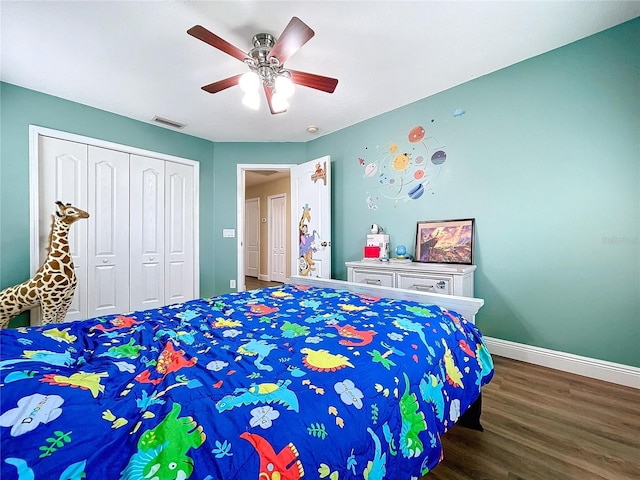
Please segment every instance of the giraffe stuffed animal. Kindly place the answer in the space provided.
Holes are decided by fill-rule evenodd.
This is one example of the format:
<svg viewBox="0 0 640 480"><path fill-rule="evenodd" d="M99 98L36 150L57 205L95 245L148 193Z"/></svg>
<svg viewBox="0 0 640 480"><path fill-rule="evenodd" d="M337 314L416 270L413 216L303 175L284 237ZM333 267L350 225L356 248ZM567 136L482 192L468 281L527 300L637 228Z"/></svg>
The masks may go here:
<svg viewBox="0 0 640 480"><path fill-rule="evenodd" d="M50 233L48 254L45 260L32 278L22 283L6 289L0 292L0 329L7 326L11 318L26 310L40 305L42 312L42 324L59 323L63 321L69 306L72 301L77 281L72 257L70 253L68 235L71 225L78 220L89 217L88 213L74 206L57 201L57 209L54 215Z"/></svg>

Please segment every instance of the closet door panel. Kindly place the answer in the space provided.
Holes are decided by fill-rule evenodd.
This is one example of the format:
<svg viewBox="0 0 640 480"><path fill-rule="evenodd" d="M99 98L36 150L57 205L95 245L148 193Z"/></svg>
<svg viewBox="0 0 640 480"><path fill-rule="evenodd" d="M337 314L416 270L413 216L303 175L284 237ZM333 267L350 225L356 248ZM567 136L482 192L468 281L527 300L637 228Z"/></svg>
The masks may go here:
<svg viewBox="0 0 640 480"><path fill-rule="evenodd" d="M130 165L131 177L130 191L131 195L131 228L130 273L132 288L130 294L131 310L157 308L166 304L164 291L165 275L165 161L147 157L131 155Z"/></svg>
<svg viewBox="0 0 640 480"><path fill-rule="evenodd" d="M89 146L88 173L89 226L88 256L89 260L88 293L88 316L92 317L124 312L129 310L129 154L99 147Z"/></svg>
<svg viewBox="0 0 640 480"><path fill-rule="evenodd" d="M165 299L167 304L186 301L194 298L194 202L193 198L194 180L193 167L173 162L166 162L166 201L165 205L166 235L166 248L165 263L167 267L167 277L165 281Z"/></svg>
<svg viewBox="0 0 640 480"><path fill-rule="evenodd" d="M88 149L86 144L44 136L40 136L38 140L39 155L38 172L38 233L39 255L36 263L32 263L32 275L37 270L48 255L49 237L52 224L52 217L56 209L55 201L70 203L92 214L87 203L87 192L86 177ZM76 287L73 300L67 312L66 321L78 320L87 318L87 253L86 246L88 230L88 221L80 220L71 227L68 238L70 250L78 283ZM39 309L34 309L31 318L31 324L40 324L41 318Z"/></svg>

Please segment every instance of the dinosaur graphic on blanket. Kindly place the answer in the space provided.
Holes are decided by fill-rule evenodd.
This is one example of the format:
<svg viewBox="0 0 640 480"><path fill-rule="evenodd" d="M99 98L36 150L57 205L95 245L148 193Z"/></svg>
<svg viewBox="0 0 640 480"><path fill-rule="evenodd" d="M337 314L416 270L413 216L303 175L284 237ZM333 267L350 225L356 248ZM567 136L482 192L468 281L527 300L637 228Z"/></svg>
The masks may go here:
<svg viewBox="0 0 640 480"><path fill-rule="evenodd" d="M168 374L176 372L182 368L191 367L197 362L197 358L193 357L187 361L184 350L176 350L172 343L168 341L165 346L159 357L155 367L156 373L161 376L158 378L152 379L150 370L145 370L136 376L136 380L141 383L150 383L156 385L160 383Z"/></svg>
<svg viewBox="0 0 640 480"><path fill-rule="evenodd" d="M377 332L370 330L356 330L356 328L350 325L337 325L333 324L328 326L335 328L341 336L346 338L340 340L339 343L346 346L362 346L367 345L372 342L374 336Z"/></svg>
<svg viewBox="0 0 640 480"><path fill-rule="evenodd" d="M258 356L254 362L254 365L261 370L272 371L273 367L269 365L265 365L261 363L269 354L274 349L278 347L274 344L269 344L264 340L251 339L249 342L239 347L237 353L252 356Z"/></svg>
<svg viewBox="0 0 640 480"><path fill-rule="evenodd" d="M138 321L133 317L127 317L122 315L118 315L117 317L110 320L112 327L107 327L103 324L99 324L91 328L93 330L100 330L104 332L110 332L118 330L126 329L134 326L143 323L142 321Z"/></svg>
<svg viewBox="0 0 640 480"><path fill-rule="evenodd" d="M420 433L428 428L423 411L419 411L419 404L415 393L410 393L410 383L407 375L403 373L406 386L404 392L399 401L402 424L400 438L400 446L403 456L407 458L415 457L419 457L424 450L423 444L419 437Z"/></svg>
<svg viewBox="0 0 640 480"><path fill-rule="evenodd" d="M288 410L299 411L299 404L298 399L295 393L287 388L292 381L287 379L283 381L281 380L276 383L264 383L251 385L248 389L242 388L235 389L234 393L239 395L228 395L224 397L216 403L216 408L221 412L232 409L239 406L262 403L278 403L286 406Z"/></svg>
<svg viewBox="0 0 640 480"><path fill-rule="evenodd" d="M371 436L374 442L374 456L373 460L369 460L363 474L365 480L383 480L386 474L386 453L382 453L381 443L379 438L369 426L367 430Z"/></svg>
<svg viewBox="0 0 640 480"><path fill-rule="evenodd" d="M62 366L69 367L74 365L76 361L71 357L71 353L67 351L61 353L44 350L24 350L22 356L23 358L19 359L7 360L0 362L0 370L10 365L27 362L40 362L55 366Z"/></svg>
<svg viewBox="0 0 640 480"><path fill-rule="evenodd" d="M270 442L260 435L244 432L239 436L251 443L257 452L260 458L260 466L258 478L262 480L300 480L304 475L304 469L299 459L298 461L299 454L297 449L293 443L286 445L280 452L276 453Z"/></svg>
<svg viewBox="0 0 640 480"><path fill-rule="evenodd" d="M403 330L413 332L418 335L425 346L429 347L424 331L424 325L412 321L405 318L397 318L393 320L393 325Z"/></svg>
<svg viewBox="0 0 640 480"><path fill-rule="evenodd" d="M191 476L194 466L193 459L186 455L191 448L197 449L203 444L206 438L202 426L197 425L196 421L191 417L179 417L181 410L181 404L174 403L172 409L156 427L145 431L138 441L137 447L138 451L131 457L128 464L121 473L121 480L142 480L151 478L159 480L185 480Z"/></svg>
<svg viewBox="0 0 640 480"><path fill-rule="evenodd" d="M127 344L115 346L110 347L106 352L99 355L101 357L109 357L119 359L124 358L133 359L131 360L137 359L140 355L140 351L146 349L146 347L139 345L135 345L134 338L131 338Z"/></svg>
<svg viewBox="0 0 640 480"><path fill-rule="evenodd" d="M109 376L108 373L104 372L94 373L96 372L88 372L79 371L67 376L56 374L45 374L40 380L41 382L51 384L49 385L68 386L74 388L78 388L90 391L93 397L97 398L99 394L104 393L105 389L105 386L101 384L101 379Z"/></svg>
<svg viewBox="0 0 640 480"><path fill-rule="evenodd" d="M440 421L444 421L444 411L445 403L443 393L443 388L444 384L442 378L432 374L426 374L424 378L420 382L419 388L423 400L428 403L432 403L434 406L436 415ZM442 376L444 378L444 372Z"/></svg>

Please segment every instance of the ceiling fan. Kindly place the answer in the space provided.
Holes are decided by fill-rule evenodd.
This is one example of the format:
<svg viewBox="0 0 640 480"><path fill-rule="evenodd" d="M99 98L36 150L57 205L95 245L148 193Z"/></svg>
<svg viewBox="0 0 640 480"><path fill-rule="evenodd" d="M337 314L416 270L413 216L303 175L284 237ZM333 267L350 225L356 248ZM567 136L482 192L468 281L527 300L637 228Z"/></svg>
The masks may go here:
<svg viewBox="0 0 640 480"><path fill-rule="evenodd" d="M244 74L240 74L203 86L202 89L210 93L215 93L239 84L245 93L243 103L251 108L259 108L259 89L262 85L271 114L283 113L288 107L287 99L293 92L293 84L299 85L331 93L335 90L338 80L333 78L284 68L285 62L316 34L315 32L297 17L293 17L278 39L267 33L258 33L252 38L253 48L246 53L200 25L190 28L186 33L242 61L249 67L250 71Z"/></svg>

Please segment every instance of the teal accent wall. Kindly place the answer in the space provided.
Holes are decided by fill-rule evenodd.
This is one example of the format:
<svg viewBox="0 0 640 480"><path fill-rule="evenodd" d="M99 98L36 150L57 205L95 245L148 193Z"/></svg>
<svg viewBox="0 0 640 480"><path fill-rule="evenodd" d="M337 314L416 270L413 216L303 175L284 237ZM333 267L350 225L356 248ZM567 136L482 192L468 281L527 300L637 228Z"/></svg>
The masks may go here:
<svg viewBox="0 0 640 480"><path fill-rule="evenodd" d="M330 154L333 161L333 270L335 277L346 279L345 261L361 258L370 223L381 224L391 236L392 250L400 242L413 251L418 220L476 218L475 295L486 300L476 322L487 336L640 367L640 49L640 20L635 20L599 34L491 74L308 143L307 159ZM367 208L366 197L373 192L358 159L376 160L376 147L395 142L406 145L409 130L419 124L446 150L447 158L440 176L432 182L433 191L416 200L393 202L380 197L375 211ZM457 108L467 112L454 118Z"/></svg>
<svg viewBox="0 0 640 480"><path fill-rule="evenodd" d="M211 247L214 251L215 259L216 279L215 288L216 292L229 292L229 279L237 279L237 238L222 238L223 228L237 228L237 197L236 178L238 164L295 164L302 163L305 159L305 143L287 143L273 142L271 143L216 143L214 169L214 184L216 192L216 203L215 208L216 216L213 229L214 233L214 241ZM208 268L201 264L201 269ZM201 245L201 249L206 247Z"/></svg>
<svg viewBox="0 0 640 480"><path fill-rule="evenodd" d="M175 132L83 105L5 83L0 84L0 289L22 282L29 277L29 125L36 125L194 160L200 162L200 245L209 245L213 243L212 230L215 202L214 197L213 168L214 144L209 141ZM214 293L214 268L201 269L201 294L210 295ZM214 265L213 251L201 247L200 258L203 265ZM12 320L12 325L25 324L29 321L24 313L20 318Z"/></svg>
<svg viewBox="0 0 640 480"><path fill-rule="evenodd" d="M346 279L345 261L360 258L369 224L380 223L391 236L392 247L400 243L414 249L417 220L476 218L475 293L486 302L476 321L485 334L493 337L614 362L640 367L640 184L640 20L638 19L307 143L214 143L7 84L0 84L0 289L22 281L29 275L28 124L34 124L200 161L200 224L201 295L227 292L229 279L236 278L236 239L222 238L222 228L236 228L236 169L238 163L298 163L328 154L332 156L333 207L333 271L336 278ZM375 211L368 208L366 197L379 191L364 177L359 158L368 159L390 141L405 145L409 130L418 124L446 150L447 158L437 179L431 181L430 188L420 199L394 202L380 197ZM461 117L452 115L458 108L466 111Z"/></svg>

